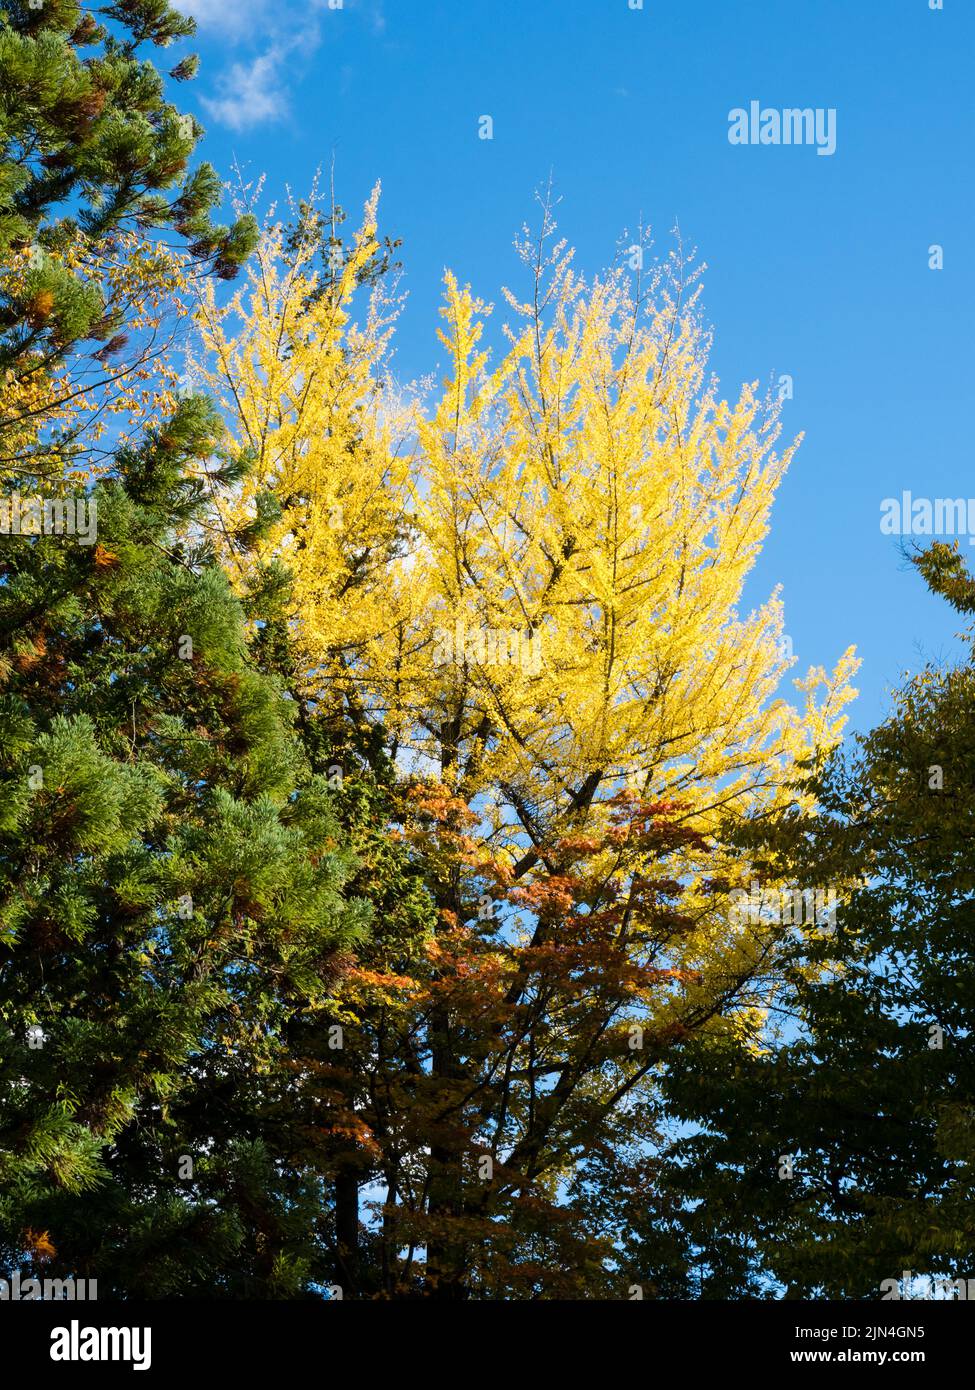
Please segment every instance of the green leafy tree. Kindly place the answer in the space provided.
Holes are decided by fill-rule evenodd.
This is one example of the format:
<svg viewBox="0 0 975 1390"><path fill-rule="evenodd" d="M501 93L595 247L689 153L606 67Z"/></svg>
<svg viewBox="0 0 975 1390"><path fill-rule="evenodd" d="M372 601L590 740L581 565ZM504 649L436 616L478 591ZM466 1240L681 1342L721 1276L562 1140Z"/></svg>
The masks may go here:
<svg viewBox="0 0 975 1390"><path fill-rule="evenodd" d="M214 456L220 432L211 404L203 397L185 400L166 425L120 455L115 476L98 484L86 500L97 512L97 544L62 535L8 536L0 559L0 1264L47 1274L98 1278L100 1294L298 1296L325 1270L317 1224L322 1193L314 1172L280 1163L273 1104L291 1084L289 1031L320 1019L368 921L368 908L342 890L355 865L342 844L328 785L309 768L294 730L295 702L249 658L242 610L194 527L205 484L190 478L190 463ZM211 483L225 486L233 475L211 462Z"/></svg>
<svg viewBox="0 0 975 1390"><path fill-rule="evenodd" d="M953 668L928 667L904 686L889 717L811 783L823 811L812 831L788 820L760 836L768 855L786 859L801 886L857 881L838 914L836 929L796 940L788 954L778 1009L783 1026L742 1046L719 1036L691 1043L672 1066L667 1087L677 1114L697 1128L673 1147L667 1188L680 1204L688 1267L696 1267L703 1296L726 1297L782 1291L789 1297L874 1298L890 1295L905 1271L934 1280L969 1279L975 1270L975 1224L972 1219L975 1152L975 975L971 946L975 924L975 667L970 659ZM975 585L956 548L937 543L914 560L929 585L968 618L975 613ZM655 1235L640 1223L629 1240L632 1265L655 1266Z"/></svg>

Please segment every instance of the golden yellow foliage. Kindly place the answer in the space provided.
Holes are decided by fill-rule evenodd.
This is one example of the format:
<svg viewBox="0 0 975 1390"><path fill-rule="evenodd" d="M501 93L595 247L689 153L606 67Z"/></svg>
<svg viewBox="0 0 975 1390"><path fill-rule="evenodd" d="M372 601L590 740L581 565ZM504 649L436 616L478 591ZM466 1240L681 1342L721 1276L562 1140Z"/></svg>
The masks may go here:
<svg viewBox="0 0 975 1390"><path fill-rule="evenodd" d="M294 577L289 618L298 655L297 694L380 724L403 778L398 833L437 907L432 939L413 943L408 977L379 923L371 961L342 980L339 993L363 1046L345 1096L351 1123L367 1119L391 1197L383 1223L393 1248L424 1246L431 1285L461 1278L470 1252L519 1201L549 1200L628 1096L651 1090L668 1050L703 1028L755 1035L777 987L780 919L732 910L754 871L726 824L792 806L802 763L823 757L839 738L855 662L852 652L798 681L801 709L779 694L789 667L779 594L742 613L742 593L768 530L773 499L796 446L780 448L777 409L748 386L728 402L707 372L709 346L694 283L678 254L646 276L621 267L586 282L547 221L537 242L520 246L529 273L526 298L506 294L509 321L492 352L490 308L447 274L440 337L449 370L432 402L390 385L391 306L374 290L361 326L353 319L359 274L377 248L375 194L344 270L330 275L274 226L266 232L246 286L227 305L202 289L200 374L227 417L230 450L251 465L234 495L216 492L214 529L235 582L245 591L257 563L284 560ZM498 1187L462 1179L470 1152L505 1155ZM237 542L258 515L267 516L266 493L281 511L255 549ZM762 886L774 887L775 867L763 866Z"/></svg>
<svg viewBox="0 0 975 1390"><path fill-rule="evenodd" d="M451 366L432 407L397 398L385 381L391 315L375 293L361 328L351 320L357 272L377 246L375 192L349 261L334 288L313 302L320 272L301 254L285 265L281 229L268 229L246 287L225 307L204 287L202 375L227 415L234 450L250 450L256 463L240 494L219 504L228 533L252 515L259 493L273 492L283 512L258 554L283 558L295 573L294 615L310 697L340 690L350 703L384 722L403 764L434 772L491 821L491 850L515 866L531 842L562 824L578 829L622 785L651 796L680 796L704 831L730 810L783 803L798 759L823 754L838 738L855 660L848 650L832 674L809 672L802 712L776 694L789 663L782 650L782 607L777 592L747 616L738 611L742 590L768 528L771 505L795 446L778 451L777 409L747 385L730 404L707 374L708 335L700 320L696 292L676 255L647 277L619 268L589 283L574 271L564 243L547 249L551 229L520 249L530 274L526 301L507 293L506 347L494 366L484 339L489 309L447 273L440 337ZM227 545L227 559L244 584L252 559Z"/></svg>
<svg viewBox="0 0 975 1390"><path fill-rule="evenodd" d="M199 318L203 351L196 373L229 419L232 451L249 453L254 466L239 497L218 499L225 527L231 530L252 516L257 496L272 492L281 507L281 518L254 554L241 555L229 546L224 557L242 585L256 562L276 557L293 566L296 574L295 609L301 613L306 657L324 675L341 677L383 642L391 620L388 582L397 568L391 557L409 487L408 459L394 448L395 422L386 420L379 371L390 330L377 305L362 331L350 324L349 309L359 272L375 249L376 190L352 254L331 291L310 302L320 284L307 243L288 266L283 263L283 232L279 226L267 229L244 284L227 304L220 305L212 283L201 285Z"/></svg>
<svg viewBox="0 0 975 1390"><path fill-rule="evenodd" d="M23 351L4 371L0 423L0 465L14 475L91 476L107 465L110 451L158 421L173 404L179 374L168 354L181 321L180 302L189 285L191 258L130 232L120 232L104 243L95 245L78 232L61 252L45 251L45 261L62 264L90 285L98 285L112 329L103 330L107 341L87 340L64 355L49 341ZM15 302L23 301L33 253L30 248L10 254L0 265L0 293ZM43 289L28 305L29 324L41 328L54 306L51 292Z"/></svg>

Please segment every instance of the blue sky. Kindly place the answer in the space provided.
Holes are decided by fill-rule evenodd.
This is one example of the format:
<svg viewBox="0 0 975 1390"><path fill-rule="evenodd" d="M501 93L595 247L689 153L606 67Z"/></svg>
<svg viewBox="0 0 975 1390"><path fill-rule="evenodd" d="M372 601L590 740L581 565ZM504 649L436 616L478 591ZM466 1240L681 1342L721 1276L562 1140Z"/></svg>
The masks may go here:
<svg viewBox="0 0 975 1390"><path fill-rule="evenodd" d="M663 252L675 222L707 265L703 303L715 331L713 366L730 396L742 382L792 376L794 399L784 405L785 430L806 436L776 503L772 531L745 598L755 603L780 582L799 674L855 644L863 661L851 723L864 730L877 721L902 673L959 651L957 616L930 596L879 524L881 500L887 496L975 497L972 438L967 416L973 367L972 162L975 122L970 94L975 28L973 0L850 0L642 0L496 0L344 0L340 9L315 0L175 0L198 18L201 76L173 95L207 127L201 151L226 176L236 158L250 176L267 173L269 195L306 192L317 166L335 161L338 199L355 214L376 179L382 181L382 231L401 239L408 301L398 335L397 375L406 380L435 370L440 280L447 264L489 301L518 276L512 239L534 214L533 191L554 176L560 231L576 246L579 268L593 272L612 261L623 229L649 223ZM763 106L836 109L836 152L822 157L812 145L731 145L728 112L756 100ZM944 269L929 269L931 245L943 246ZM493 140L478 139L478 120L493 117Z"/></svg>

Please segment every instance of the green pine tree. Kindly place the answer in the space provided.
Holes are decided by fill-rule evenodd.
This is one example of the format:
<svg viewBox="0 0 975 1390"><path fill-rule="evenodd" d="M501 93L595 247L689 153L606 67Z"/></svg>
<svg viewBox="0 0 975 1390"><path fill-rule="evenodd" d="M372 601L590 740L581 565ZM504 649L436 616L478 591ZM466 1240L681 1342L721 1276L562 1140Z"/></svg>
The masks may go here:
<svg viewBox="0 0 975 1390"><path fill-rule="evenodd" d="M193 530L204 490L191 465L214 454L221 432L210 402L192 397L138 448L122 453L115 475L93 488L87 505L97 508L97 544L47 534L6 536L0 556L0 1199L0 1266L49 1275L97 1278L101 1295L298 1296L328 1272L318 1225L322 1184L306 1165L282 1163L275 1114L293 1081L289 1033L327 1017L332 986L368 925L368 908L342 890L355 866L342 842L326 780L313 774L294 730L295 702L249 657L243 612ZM215 486L232 480L213 467Z"/></svg>
<svg viewBox="0 0 975 1390"><path fill-rule="evenodd" d="M100 10L101 24L75 0L9 0L0 13L0 375L8 387L0 414L0 474L23 481L46 453L33 387L85 351L89 370L103 367L128 344L129 291L106 273L105 259L119 258L118 235L134 231L151 240L171 231L181 235L199 270L231 279L256 243L258 228L250 216L228 227L213 223L211 215L223 196L218 176L210 164L188 167L202 128L167 98L164 76L144 54L147 45L161 49L194 33L196 22L178 13L166 0L121 0ZM196 58L188 55L171 68L169 79L182 82L196 74Z"/></svg>

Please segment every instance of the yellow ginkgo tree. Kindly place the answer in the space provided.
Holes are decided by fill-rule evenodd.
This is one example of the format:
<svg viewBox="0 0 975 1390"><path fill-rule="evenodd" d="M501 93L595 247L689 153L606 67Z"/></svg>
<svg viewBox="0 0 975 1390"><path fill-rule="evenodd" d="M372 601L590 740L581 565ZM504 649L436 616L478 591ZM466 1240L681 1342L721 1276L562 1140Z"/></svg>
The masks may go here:
<svg viewBox="0 0 975 1390"><path fill-rule="evenodd" d="M760 914L734 914L730 895L752 882L753 868L731 845L734 824L794 805L799 769L838 741L855 661L848 650L831 674L814 669L800 682L800 710L778 694L788 666L778 594L748 614L739 608L792 448L779 449L777 407L747 386L729 403L708 373L709 335L701 320L696 283L679 253L643 272L627 262L591 281L578 274L546 211L540 235L519 245L527 271L524 294L505 293L508 322L492 347L490 308L447 273L440 336L449 370L435 399L394 388L388 357L393 316L377 292L357 325L353 313L362 271L377 250L375 194L352 248L331 276L275 227L268 229L246 286L225 306L210 294L200 303L201 369L226 414L230 448L249 459L240 490L213 498L227 565L244 588L257 564L277 559L291 569L296 694L379 727L399 774L402 840L423 867L439 927L406 975L349 977L361 1042L343 1104L369 1136L358 1173L383 1179L386 1292L422 1274L432 1292L506 1291L538 1279L532 1203L564 1208L565 1183L629 1099L647 1090L669 1047L698 1027L753 1028L774 989L778 923ZM254 552L234 540L260 512L273 517ZM491 1234L501 1214L513 1233L502 1254ZM551 1266L572 1269L564 1247Z"/></svg>

